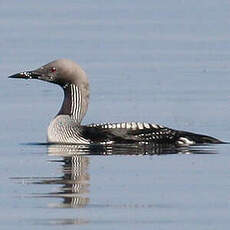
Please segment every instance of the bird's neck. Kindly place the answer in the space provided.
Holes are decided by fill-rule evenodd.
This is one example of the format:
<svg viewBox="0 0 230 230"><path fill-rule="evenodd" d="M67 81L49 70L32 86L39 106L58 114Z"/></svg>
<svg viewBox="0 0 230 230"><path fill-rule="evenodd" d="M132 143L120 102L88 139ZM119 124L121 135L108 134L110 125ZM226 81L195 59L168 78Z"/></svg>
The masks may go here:
<svg viewBox="0 0 230 230"><path fill-rule="evenodd" d="M62 106L58 114L59 115L68 115L78 123L80 124L87 111L88 106L89 94L88 85L82 86L78 86L74 84L69 84L64 87L63 86L64 92L64 98Z"/></svg>

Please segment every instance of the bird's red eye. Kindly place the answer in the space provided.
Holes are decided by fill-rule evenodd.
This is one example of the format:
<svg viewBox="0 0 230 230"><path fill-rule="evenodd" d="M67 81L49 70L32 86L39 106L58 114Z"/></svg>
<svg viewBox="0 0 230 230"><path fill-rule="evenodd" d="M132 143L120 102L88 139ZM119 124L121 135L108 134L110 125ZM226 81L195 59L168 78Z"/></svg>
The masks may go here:
<svg viewBox="0 0 230 230"><path fill-rule="evenodd" d="M56 68L54 67L52 67L51 70L51 72L56 72Z"/></svg>

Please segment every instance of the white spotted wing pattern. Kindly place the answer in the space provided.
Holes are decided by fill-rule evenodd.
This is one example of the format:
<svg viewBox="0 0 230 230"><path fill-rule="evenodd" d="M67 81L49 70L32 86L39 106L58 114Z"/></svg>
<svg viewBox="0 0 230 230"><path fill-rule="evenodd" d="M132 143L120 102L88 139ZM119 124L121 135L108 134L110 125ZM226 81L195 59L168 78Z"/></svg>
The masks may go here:
<svg viewBox="0 0 230 230"><path fill-rule="evenodd" d="M98 128L103 131L103 130L108 132L108 133L120 138L119 141L123 139L126 141L136 141L144 143L169 143L173 142L173 141L175 137L176 131L173 130L163 126L156 124L136 122L124 122L120 123L111 123L91 124L87 127Z"/></svg>

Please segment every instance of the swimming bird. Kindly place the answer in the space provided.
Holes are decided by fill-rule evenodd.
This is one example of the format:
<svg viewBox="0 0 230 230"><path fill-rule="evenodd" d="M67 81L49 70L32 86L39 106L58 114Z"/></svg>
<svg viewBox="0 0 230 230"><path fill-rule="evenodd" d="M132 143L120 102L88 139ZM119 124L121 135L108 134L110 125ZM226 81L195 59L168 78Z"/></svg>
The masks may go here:
<svg viewBox="0 0 230 230"><path fill-rule="evenodd" d="M47 64L35 70L22 72L9 76L9 78L28 79L37 79L60 85L64 92L64 99L60 110L51 122L48 128L47 140L49 143L68 144L126 144L138 143L151 144L172 144L178 146L208 143L222 143L221 141L215 138L208 136L185 131L176 130L160 125L152 123L131 122L113 123L105 123L97 124L81 125L81 122L87 111L89 99L89 83L86 74L82 68L73 61L66 59L58 59Z"/></svg>

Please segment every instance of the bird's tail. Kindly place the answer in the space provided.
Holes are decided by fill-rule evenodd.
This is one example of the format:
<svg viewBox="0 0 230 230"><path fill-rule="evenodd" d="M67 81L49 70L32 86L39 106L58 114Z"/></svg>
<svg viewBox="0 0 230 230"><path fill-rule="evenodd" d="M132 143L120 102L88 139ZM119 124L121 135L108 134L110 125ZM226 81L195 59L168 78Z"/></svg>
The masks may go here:
<svg viewBox="0 0 230 230"><path fill-rule="evenodd" d="M200 144L222 144L227 143L215 138L210 136L199 134L194 133L190 132L182 131L178 131L178 135L177 142L179 145L183 145Z"/></svg>

